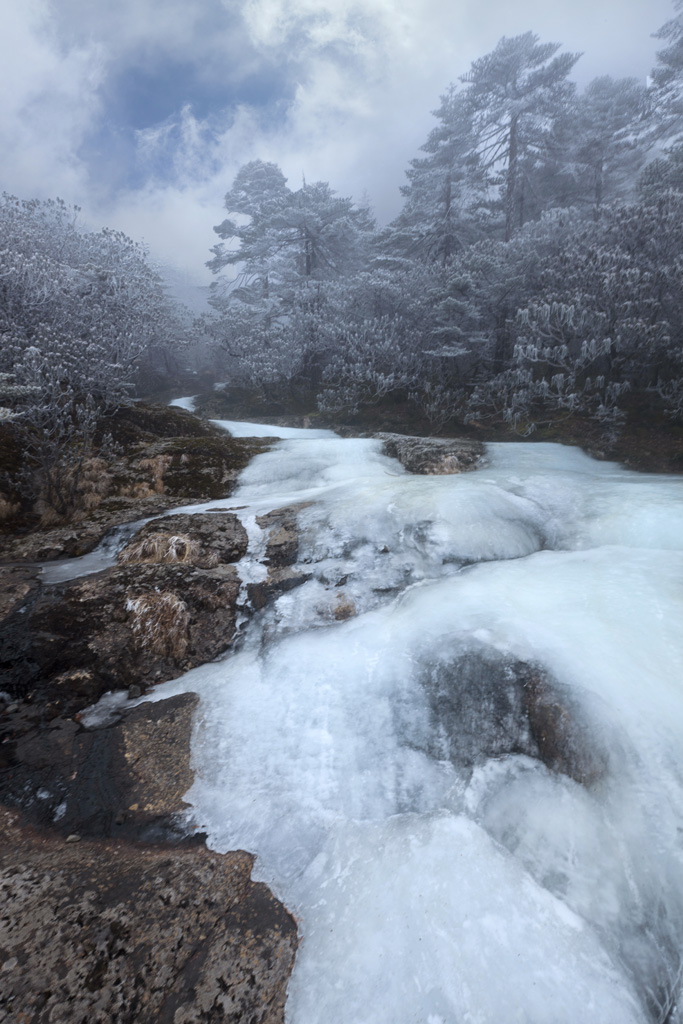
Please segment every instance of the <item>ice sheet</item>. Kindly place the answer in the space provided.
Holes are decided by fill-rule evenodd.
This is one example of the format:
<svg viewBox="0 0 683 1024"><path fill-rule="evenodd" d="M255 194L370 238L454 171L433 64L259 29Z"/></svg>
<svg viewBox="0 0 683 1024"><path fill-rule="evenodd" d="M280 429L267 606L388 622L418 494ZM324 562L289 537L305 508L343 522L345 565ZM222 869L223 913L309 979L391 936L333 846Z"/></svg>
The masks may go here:
<svg viewBox="0 0 683 1024"><path fill-rule="evenodd" d="M300 919L302 939L286 1011L290 1024L400 1024L475 1021L483 1024L676 1021L673 1006L680 980L683 913L683 481L676 477L642 476L555 445L490 445L487 464L474 473L441 477L411 477L373 441L314 438L288 441L251 462L229 504L246 506L241 515L295 501L309 502L300 512L300 566L313 577L251 622L241 650L158 689L155 698L190 688L202 696L193 734L194 785L186 797L215 849L245 848L257 854L256 876L267 881ZM521 750L511 725L509 749L489 757L489 732L501 729L485 670L495 662L540 664L583 723L579 734L603 768L585 785ZM443 731L455 728L427 684L438 676L454 695L476 675L463 673L466 659L482 659L481 691L459 704L461 728L480 740L480 755L461 759Z"/></svg>

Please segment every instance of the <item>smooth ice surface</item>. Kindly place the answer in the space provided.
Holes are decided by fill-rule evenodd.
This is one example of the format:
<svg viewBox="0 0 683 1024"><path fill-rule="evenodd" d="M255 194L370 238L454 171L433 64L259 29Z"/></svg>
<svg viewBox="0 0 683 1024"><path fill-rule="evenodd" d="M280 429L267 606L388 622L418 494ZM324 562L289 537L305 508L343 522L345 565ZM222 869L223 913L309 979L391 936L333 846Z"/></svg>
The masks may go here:
<svg viewBox="0 0 683 1024"><path fill-rule="evenodd" d="M229 433L234 437L274 437L291 439L298 438L307 438L336 437L333 431L308 428L297 428L230 420L213 419L209 421Z"/></svg>
<svg viewBox="0 0 683 1024"><path fill-rule="evenodd" d="M92 551L85 555L73 558L42 563L41 579L46 583L58 583L96 573L116 563L117 554L128 542L131 538L150 519L143 519L112 528Z"/></svg>
<svg viewBox="0 0 683 1024"><path fill-rule="evenodd" d="M634 474L562 446L539 444L490 445L485 464L474 473L440 477L410 476L371 439L314 438L286 441L251 462L230 502L250 524L261 511L299 502L300 568L312 577L251 621L239 650L158 689L155 698L191 689L202 695L193 736L192 818L219 851L242 847L258 854L256 871L298 916L302 939L286 1005L290 1024L506 1024L674 1022L680 981L683 898L683 478ZM595 770L585 783L546 767L533 744L519 747L528 724L511 668L520 661L544 666ZM254 526L249 542L263 542Z"/></svg>
<svg viewBox="0 0 683 1024"><path fill-rule="evenodd" d="M170 407L177 407L193 413L195 406L196 396L187 396L175 399L168 403Z"/></svg>

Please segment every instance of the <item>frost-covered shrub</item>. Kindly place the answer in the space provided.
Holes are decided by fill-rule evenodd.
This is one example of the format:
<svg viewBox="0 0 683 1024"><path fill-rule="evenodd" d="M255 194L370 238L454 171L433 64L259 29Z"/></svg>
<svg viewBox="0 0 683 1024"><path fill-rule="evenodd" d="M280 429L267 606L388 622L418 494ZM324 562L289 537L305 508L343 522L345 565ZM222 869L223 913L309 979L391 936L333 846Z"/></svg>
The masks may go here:
<svg viewBox="0 0 683 1024"><path fill-rule="evenodd" d="M145 250L121 233L105 229L97 233L79 231L76 226L78 211L59 201L21 201L4 193L0 207L0 399L22 431L30 460L38 475L37 488L48 505L63 516L73 505L78 491L83 464L91 452L99 418L127 400L133 386L139 362L149 347L184 330L176 309L166 297L159 276L150 268Z"/></svg>

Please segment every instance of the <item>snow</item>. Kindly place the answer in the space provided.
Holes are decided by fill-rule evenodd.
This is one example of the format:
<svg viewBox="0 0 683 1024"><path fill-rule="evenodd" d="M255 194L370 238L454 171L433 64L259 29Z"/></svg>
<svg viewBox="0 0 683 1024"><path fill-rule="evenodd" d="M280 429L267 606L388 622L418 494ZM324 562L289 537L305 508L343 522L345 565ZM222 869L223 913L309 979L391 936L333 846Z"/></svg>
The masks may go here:
<svg viewBox="0 0 683 1024"><path fill-rule="evenodd" d="M273 437L291 439L306 439L336 436L333 431L308 428L297 428L232 420L212 419L210 422L237 438L246 437Z"/></svg>
<svg viewBox="0 0 683 1024"><path fill-rule="evenodd" d="M683 478L639 475L558 445L490 445L485 465L471 474L437 477L410 476L372 440L311 436L307 439L287 440L250 462L232 499L243 519L293 501L307 502L300 512L300 567L313 577L250 621L241 649L157 689L154 699L191 689L201 695L193 736L194 785L187 795L193 819L217 850L243 848L258 854L254 876L268 882L300 921L302 940L289 990L287 1017L290 1024L411 1024L415 1021L628 1024L665 1019L680 970L683 918ZM486 699L477 708L482 754L470 764L446 753L445 728L427 682L439 675L457 694L465 658L519 659L544 666L580 716L583 737L605 772L587 786L514 749L489 758ZM341 596L357 613L345 622L333 617Z"/></svg>
<svg viewBox="0 0 683 1024"><path fill-rule="evenodd" d="M188 396L186 397L182 397L172 400L169 404L170 407L177 407L193 413L197 396Z"/></svg>

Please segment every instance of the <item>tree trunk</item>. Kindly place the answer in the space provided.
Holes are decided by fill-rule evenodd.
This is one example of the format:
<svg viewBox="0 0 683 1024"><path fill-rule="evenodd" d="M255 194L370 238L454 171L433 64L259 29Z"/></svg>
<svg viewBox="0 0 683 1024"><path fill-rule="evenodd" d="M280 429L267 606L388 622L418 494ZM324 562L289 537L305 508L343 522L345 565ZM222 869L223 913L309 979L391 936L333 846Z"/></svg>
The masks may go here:
<svg viewBox="0 0 683 1024"><path fill-rule="evenodd" d="M514 203L518 164L518 131L517 116L511 119L509 136L508 153L508 163L506 183L505 206L505 241L509 242L513 234L514 214Z"/></svg>

